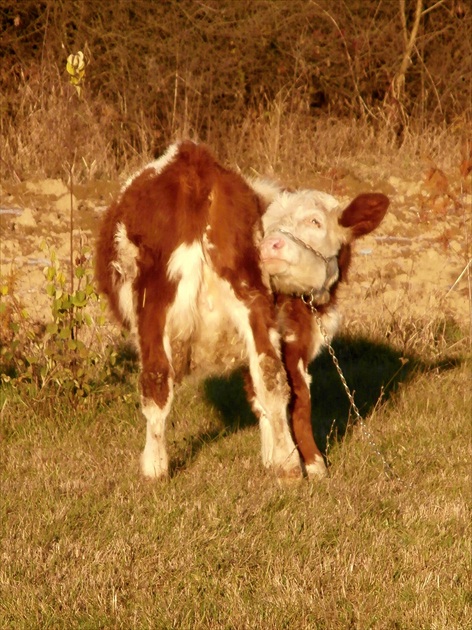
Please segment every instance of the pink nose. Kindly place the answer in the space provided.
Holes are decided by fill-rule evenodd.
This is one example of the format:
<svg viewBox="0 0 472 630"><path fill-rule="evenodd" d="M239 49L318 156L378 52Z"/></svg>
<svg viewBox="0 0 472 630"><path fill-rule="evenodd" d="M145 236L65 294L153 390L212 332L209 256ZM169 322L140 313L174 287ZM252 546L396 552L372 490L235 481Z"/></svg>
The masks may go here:
<svg viewBox="0 0 472 630"><path fill-rule="evenodd" d="M261 252L262 258L269 258L277 255L279 251L286 245L285 240L282 236L276 235L265 238L261 245Z"/></svg>

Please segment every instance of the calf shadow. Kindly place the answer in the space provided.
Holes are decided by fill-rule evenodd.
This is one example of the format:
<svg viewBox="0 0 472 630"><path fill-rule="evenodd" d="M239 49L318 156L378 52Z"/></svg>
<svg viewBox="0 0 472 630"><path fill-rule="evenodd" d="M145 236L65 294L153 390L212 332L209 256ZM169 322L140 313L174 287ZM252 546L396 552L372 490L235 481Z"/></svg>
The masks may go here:
<svg viewBox="0 0 472 630"><path fill-rule="evenodd" d="M203 382L203 399L217 410L223 425L205 430L188 434L184 439L184 443L180 445L170 462L170 472L171 476L189 467L197 458L199 453L206 445L221 439L229 434L235 433L247 427L257 425L257 419L253 413L246 396L244 388L244 380L242 370L238 370L225 377L208 377Z"/></svg>
<svg viewBox="0 0 472 630"><path fill-rule="evenodd" d="M339 336L332 345L342 371L361 415L366 418L380 402L387 403L399 386L409 382L415 374L422 371L451 369L461 362L457 359L446 359L440 362L430 363L424 362L412 356L404 355L387 344L375 342L362 338ZM312 378L311 390L312 404L312 425L317 444L322 452L326 453L328 441L332 442L342 439L355 422L349 400L331 356L326 350L310 366L309 371ZM242 373L236 372L227 378L213 377L206 380L204 388L206 399L220 412L227 434L258 423L245 396Z"/></svg>

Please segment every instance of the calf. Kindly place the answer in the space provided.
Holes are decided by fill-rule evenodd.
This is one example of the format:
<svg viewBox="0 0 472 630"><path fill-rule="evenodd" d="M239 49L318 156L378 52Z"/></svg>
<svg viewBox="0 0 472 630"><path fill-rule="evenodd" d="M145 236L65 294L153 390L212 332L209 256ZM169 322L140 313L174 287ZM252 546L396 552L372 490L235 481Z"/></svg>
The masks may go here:
<svg viewBox="0 0 472 630"><path fill-rule="evenodd" d="M345 277L350 258L350 241L376 228L386 212L389 200L381 194L360 195L341 213L334 197L310 190L288 192L266 181L246 181L233 171L223 168L205 147L188 141L170 146L167 152L130 179L105 214L97 245L96 274L100 291L107 296L112 312L137 338L142 368L140 378L142 412L147 422L146 440L141 459L142 472L149 479L168 475L168 460L164 438L166 419L171 407L174 385L191 369L222 372L242 364L250 365L246 391L260 424L263 463L282 477L319 476L325 473L325 463L312 434L308 365L324 343L309 303L315 305L330 336L337 329L336 288Z"/></svg>

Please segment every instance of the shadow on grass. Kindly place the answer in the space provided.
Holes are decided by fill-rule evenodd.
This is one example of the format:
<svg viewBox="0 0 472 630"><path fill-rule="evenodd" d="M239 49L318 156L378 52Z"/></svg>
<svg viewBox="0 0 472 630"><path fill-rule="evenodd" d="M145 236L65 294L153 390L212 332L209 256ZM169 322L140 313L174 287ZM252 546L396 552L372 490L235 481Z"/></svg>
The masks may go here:
<svg viewBox="0 0 472 630"><path fill-rule="evenodd" d="M197 458L199 453L204 446L247 427L257 425L257 420L246 398L243 375L240 369L225 377L209 377L203 381L204 399L217 410L221 418L223 425L187 435L178 447L178 452L174 454L170 462L170 472L171 476L189 467Z"/></svg>
<svg viewBox="0 0 472 630"><path fill-rule="evenodd" d="M379 343L364 339L340 336L333 343L333 348L345 378L362 417L366 418L379 402L386 403L402 383L408 383L415 373L433 370L446 370L457 366L461 361L456 358L446 359L440 362L423 362L412 356L405 356L387 344ZM329 353L325 350L311 365L309 370L312 377L311 393L312 399L312 421L315 438L320 450L325 453L328 437L331 441L342 439L354 419L350 411L350 403ZM205 393L208 401L218 409L226 426L226 432L233 432L257 422L246 399L243 387L243 378L239 371L227 378L210 378L205 381Z"/></svg>

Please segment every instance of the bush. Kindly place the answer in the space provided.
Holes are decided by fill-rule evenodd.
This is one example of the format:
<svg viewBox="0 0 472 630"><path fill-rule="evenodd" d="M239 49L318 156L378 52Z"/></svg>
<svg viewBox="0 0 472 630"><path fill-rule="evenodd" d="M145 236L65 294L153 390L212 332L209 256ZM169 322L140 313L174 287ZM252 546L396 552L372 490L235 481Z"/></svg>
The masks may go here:
<svg viewBox="0 0 472 630"><path fill-rule="evenodd" d="M321 1L211 0L207 2L136 0L116 5L80 0L58 0L51 2L24 0L18 5L0 0L3 46L0 58L4 71L0 74L1 170L22 179L26 170L46 168L48 175L62 174L63 162L60 148L67 145L69 110L64 101L65 84L63 77L67 55L82 49L88 62L86 97L76 124L88 135L83 148L82 174L99 176L121 170L136 157L161 151L175 136L197 136L217 147L227 125L242 125L250 112L268 109L279 94L286 95L287 110L313 117L323 114L335 117L346 116L388 122L400 137L406 120L415 120L419 126L448 123L470 123L472 40L472 11L466 3L443 2L423 8L417 34L413 31L410 66L408 44L415 21L415 1L406 2L404 10L388 0L341 3Z"/></svg>

